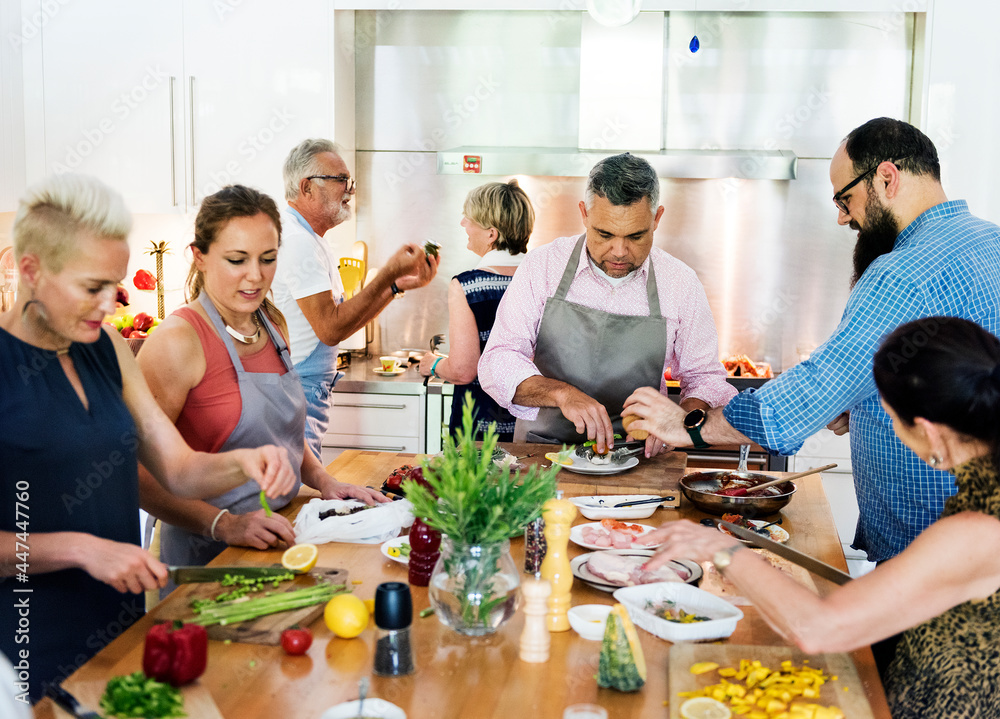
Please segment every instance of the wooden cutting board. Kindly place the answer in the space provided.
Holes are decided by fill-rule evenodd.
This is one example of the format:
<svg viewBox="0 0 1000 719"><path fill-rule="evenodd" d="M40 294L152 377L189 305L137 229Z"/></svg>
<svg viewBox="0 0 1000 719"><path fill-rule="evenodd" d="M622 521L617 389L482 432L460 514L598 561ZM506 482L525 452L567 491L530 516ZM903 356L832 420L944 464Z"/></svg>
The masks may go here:
<svg viewBox="0 0 1000 719"><path fill-rule="evenodd" d="M225 626L217 625L207 627L208 637L213 640L258 644L279 645L281 633L295 624L305 627L321 616L326 604L321 604L259 617L254 620ZM184 603L173 602L159 605L151 611L157 620L189 620L196 615L189 609L191 600L211 598L224 591L217 582L186 584L180 591L188 592ZM315 567L309 574L296 577L293 581L282 584L281 591L285 592L315 585L317 574L331 583L349 585L348 572L344 569Z"/></svg>
<svg viewBox="0 0 1000 719"><path fill-rule="evenodd" d="M688 671L693 663L705 661L717 662L720 667L738 667L741 659L760 660L764 666L777 669L782 661L791 660L795 666L802 666L807 659L809 667L824 669L827 674L838 676L837 681L828 681L822 686L820 698L801 700L840 708L849 719L873 719L873 715L855 666L849 655L844 653L809 655L791 646L755 646L741 645L677 643L670 648L668 694L671 719L680 719L680 706L684 700L677 693L696 690L719 682L720 678L715 671L695 676Z"/></svg>
<svg viewBox="0 0 1000 719"><path fill-rule="evenodd" d="M588 475L576 473L563 469L557 476L558 486L572 496L580 496L604 494L657 494L674 499L666 499L661 506L668 508L679 508L681 496L679 482L686 470L687 454L682 452L665 452L650 459L638 455L639 464L635 467L618 474L608 475ZM549 464L544 456L546 452L558 451L559 447L555 445L527 443L502 443L504 448L516 456L534 455L518 461L526 465Z"/></svg>
<svg viewBox="0 0 1000 719"><path fill-rule="evenodd" d="M184 705L184 710L190 719L224 719L207 688L197 682L181 688ZM95 681L85 681L80 683L67 682L64 687L78 700L85 710L99 711L99 704L107 682ZM54 714L57 719L74 716L53 703Z"/></svg>

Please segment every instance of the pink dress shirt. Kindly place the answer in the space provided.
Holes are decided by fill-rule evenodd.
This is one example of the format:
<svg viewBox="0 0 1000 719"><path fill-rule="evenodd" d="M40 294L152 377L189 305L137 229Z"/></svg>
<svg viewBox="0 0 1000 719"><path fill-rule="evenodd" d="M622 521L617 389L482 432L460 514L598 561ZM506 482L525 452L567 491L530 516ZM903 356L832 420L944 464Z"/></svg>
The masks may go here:
<svg viewBox="0 0 1000 719"><path fill-rule="evenodd" d="M723 405L736 394L735 388L726 381L727 374L719 358L717 330L704 290L693 270L664 251L654 247L639 269L616 286L593 270L584 245L576 275L567 295L567 301L616 314L636 316L649 314L646 285L649 262L655 262L656 285L661 311L667 323L667 349L663 369L671 368L673 378L680 381L681 399L698 398L715 407ZM536 340L545 304L555 293L578 236L557 239L528 253L515 275L499 306L491 335L478 365L478 378L485 391L517 418L532 421L537 418L538 408L515 405L512 401L516 389L525 379L541 374L533 362ZM660 392L666 395L666 383L661 374Z"/></svg>

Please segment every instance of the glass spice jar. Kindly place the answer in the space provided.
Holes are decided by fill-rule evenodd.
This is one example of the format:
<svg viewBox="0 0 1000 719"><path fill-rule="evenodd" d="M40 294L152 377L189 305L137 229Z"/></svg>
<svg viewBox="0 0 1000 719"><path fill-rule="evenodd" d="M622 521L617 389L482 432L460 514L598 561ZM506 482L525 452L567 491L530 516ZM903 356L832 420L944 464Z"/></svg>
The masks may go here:
<svg viewBox="0 0 1000 719"><path fill-rule="evenodd" d="M547 546L543 531L545 524L543 517L539 517L527 525L525 529L525 553L524 572L534 575L538 573L545 555Z"/></svg>

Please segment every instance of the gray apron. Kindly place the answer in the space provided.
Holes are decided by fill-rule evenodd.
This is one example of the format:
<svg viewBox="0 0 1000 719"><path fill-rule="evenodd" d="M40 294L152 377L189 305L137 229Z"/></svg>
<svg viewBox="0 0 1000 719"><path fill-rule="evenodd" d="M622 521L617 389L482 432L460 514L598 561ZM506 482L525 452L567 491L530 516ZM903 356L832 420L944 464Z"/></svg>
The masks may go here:
<svg viewBox="0 0 1000 719"><path fill-rule="evenodd" d="M218 312L206 293L201 292L199 300L227 349L237 375L242 407L238 423L219 451L223 452L241 448L254 448L269 444L285 448L297 479L295 486L288 494L268 501L272 509L279 509L287 505L297 493L301 482L301 467L304 449L305 399L299 378L292 365L288 348L283 338L263 312L258 311L257 316L273 342L287 370L285 374L247 372ZM226 548L226 544L161 522L160 560L169 565L204 565ZM251 480L217 497L205 500L216 507L229 509L233 514L247 513L261 508L259 501L260 488L256 481ZM168 593L174 586L170 585L161 594Z"/></svg>
<svg viewBox="0 0 1000 719"><path fill-rule="evenodd" d="M650 259L647 277L649 316L625 316L586 307L567 301L566 296L575 276L586 237L585 233L578 240L555 293L546 303L540 324L533 362L543 376L568 383L601 403L608 410L615 432L623 434L621 412L625 401L637 387L652 386L659 389L666 351L666 322L660 312L653 264ZM556 407L541 407L536 421L516 420L515 441L573 443L585 441L586 437L577 433L574 425Z"/></svg>

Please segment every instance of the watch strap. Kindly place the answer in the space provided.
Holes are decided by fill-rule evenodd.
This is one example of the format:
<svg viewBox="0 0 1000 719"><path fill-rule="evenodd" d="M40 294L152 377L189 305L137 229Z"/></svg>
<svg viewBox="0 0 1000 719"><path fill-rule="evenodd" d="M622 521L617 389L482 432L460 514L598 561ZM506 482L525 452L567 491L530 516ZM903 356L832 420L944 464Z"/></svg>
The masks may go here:
<svg viewBox="0 0 1000 719"><path fill-rule="evenodd" d="M711 445L705 442L702 438L699 425L699 427L685 427L685 428L692 440L694 449L707 449L711 447Z"/></svg>

